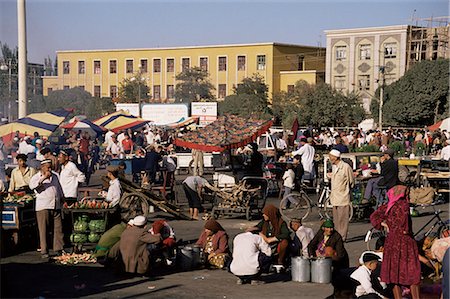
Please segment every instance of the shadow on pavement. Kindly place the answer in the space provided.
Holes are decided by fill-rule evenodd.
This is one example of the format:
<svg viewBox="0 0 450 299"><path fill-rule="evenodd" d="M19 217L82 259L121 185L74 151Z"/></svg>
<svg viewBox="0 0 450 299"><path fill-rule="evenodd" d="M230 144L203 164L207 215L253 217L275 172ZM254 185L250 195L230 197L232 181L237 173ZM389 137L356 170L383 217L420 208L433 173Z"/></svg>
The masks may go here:
<svg viewBox="0 0 450 299"><path fill-rule="evenodd" d="M35 298L39 297L50 298L71 298L92 295L121 289L141 284L149 281L149 279L136 277L131 280L126 277L107 270L102 267L76 266L62 266L49 263L30 264L14 263L6 263L1 266L2 281L1 298Z"/></svg>

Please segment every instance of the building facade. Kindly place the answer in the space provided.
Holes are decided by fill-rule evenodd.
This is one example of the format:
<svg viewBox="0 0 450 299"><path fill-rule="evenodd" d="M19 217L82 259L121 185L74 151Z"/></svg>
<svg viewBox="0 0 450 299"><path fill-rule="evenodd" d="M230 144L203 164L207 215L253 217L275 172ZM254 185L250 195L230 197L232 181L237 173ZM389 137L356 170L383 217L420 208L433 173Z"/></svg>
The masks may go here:
<svg viewBox="0 0 450 299"><path fill-rule="evenodd" d="M57 51L58 69L57 76L44 76L44 96L52 91L77 87L83 88L94 96L99 97L117 97L120 84L124 79L132 77L139 71L149 87L152 100L156 102L172 102L174 98L174 93L177 82L175 76L187 68L197 66L209 72L209 79L215 88L216 98L222 99L231 94L234 86L238 84L245 78L257 74L263 77L269 88L269 94L287 89L297 81L301 79L306 80L310 83L315 83L319 80L324 80L325 62L325 48L275 43L261 43L259 44L226 45L195 47L107 50Z"/></svg>
<svg viewBox="0 0 450 299"><path fill-rule="evenodd" d="M448 47L449 31L448 25L439 27L424 27L404 25L394 26L333 30L326 30L326 71L325 82L344 93L351 92L357 92L361 96L365 110L370 111L370 102L376 90L382 82L387 86L402 77L407 70L420 60L434 60L438 58L449 58L449 51Z"/></svg>

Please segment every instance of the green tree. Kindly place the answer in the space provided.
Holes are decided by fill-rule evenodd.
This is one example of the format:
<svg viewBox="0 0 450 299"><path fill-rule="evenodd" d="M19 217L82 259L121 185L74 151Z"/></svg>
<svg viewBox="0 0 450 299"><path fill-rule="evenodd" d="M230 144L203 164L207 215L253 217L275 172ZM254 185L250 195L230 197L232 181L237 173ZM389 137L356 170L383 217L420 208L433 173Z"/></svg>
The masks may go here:
<svg viewBox="0 0 450 299"><path fill-rule="evenodd" d="M212 101L216 100L212 92L216 88L209 82L209 74L204 70L198 67L192 67L194 68L189 68L182 72L176 75L176 80L181 82L176 85L175 92L175 100L179 102L188 103L199 101Z"/></svg>
<svg viewBox="0 0 450 299"><path fill-rule="evenodd" d="M406 72L404 76L397 81L384 88L383 123L389 125L405 125L418 126L429 125L440 119L448 116L449 100L448 102L449 80L449 71L450 59L439 59L435 61L423 61L418 63L412 68ZM378 119L379 111L379 102L376 98L371 104L371 112L375 119ZM379 88L375 93L379 96Z"/></svg>
<svg viewBox="0 0 450 299"><path fill-rule="evenodd" d="M252 115L259 118L270 118L272 115L272 111L268 104L268 87L261 76L256 74L249 78L244 78L240 84L233 88L233 93L235 94L226 97L223 102L219 103L219 109L221 114L226 113L244 116Z"/></svg>
<svg viewBox="0 0 450 299"><path fill-rule="evenodd" d="M149 89L146 83L145 78L138 72L133 76L128 78L124 78L122 82L121 82L119 86L117 102L126 103L135 103L139 102L139 96L142 102L147 102L150 96Z"/></svg>

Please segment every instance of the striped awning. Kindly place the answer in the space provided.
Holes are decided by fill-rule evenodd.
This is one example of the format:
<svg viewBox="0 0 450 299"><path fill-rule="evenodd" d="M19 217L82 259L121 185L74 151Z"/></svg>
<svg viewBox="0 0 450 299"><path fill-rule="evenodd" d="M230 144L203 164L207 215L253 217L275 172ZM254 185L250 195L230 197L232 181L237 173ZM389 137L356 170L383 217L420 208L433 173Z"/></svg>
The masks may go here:
<svg viewBox="0 0 450 299"><path fill-rule="evenodd" d="M122 130L131 129L133 130L143 126L151 121L141 119L143 118L136 117L122 110L121 110L108 115L94 121L94 124L103 127L116 133Z"/></svg>
<svg viewBox="0 0 450 299"><path fill-rule="evenodd" d="M7 143L11 141L14 134L18 131L21 137L26 135L31 136L36 132L41 136L45 136L47 137L52 134L72 111L64 109L60 109L52 112L35 113L27 115L26 117L18 119L14 122L10 123L0 126L0 136L3 137L4 142Z"/></svg>

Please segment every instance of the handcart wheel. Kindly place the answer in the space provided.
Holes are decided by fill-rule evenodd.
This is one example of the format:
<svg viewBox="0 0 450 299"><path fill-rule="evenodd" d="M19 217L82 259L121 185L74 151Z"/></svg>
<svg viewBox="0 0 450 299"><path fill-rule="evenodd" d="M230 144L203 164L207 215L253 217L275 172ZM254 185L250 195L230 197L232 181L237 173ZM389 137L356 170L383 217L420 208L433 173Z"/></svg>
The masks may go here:
<svg viewBox="0 0 450 299"><path fill-rule="evenodd" d="M119 204L122 211L122 219L131 219L138 215L142 215L145 217L147 217L149 213L149 203L145 197L138 193L130 193L124 195L120 200Z"/></svg>
<svg viewBox="0 0 450 299"><path fill-rule="evenodd" d="M220 211L214 207L211 212L212 216L214 219L218 219L220 216Z"/></svg>
<svg viewBox="0 0 450 299"><path fill-rule="evenodd" d="M252 216L252 210L250 206L246 207L246 220L251 221L253 217Z"/></svg>

